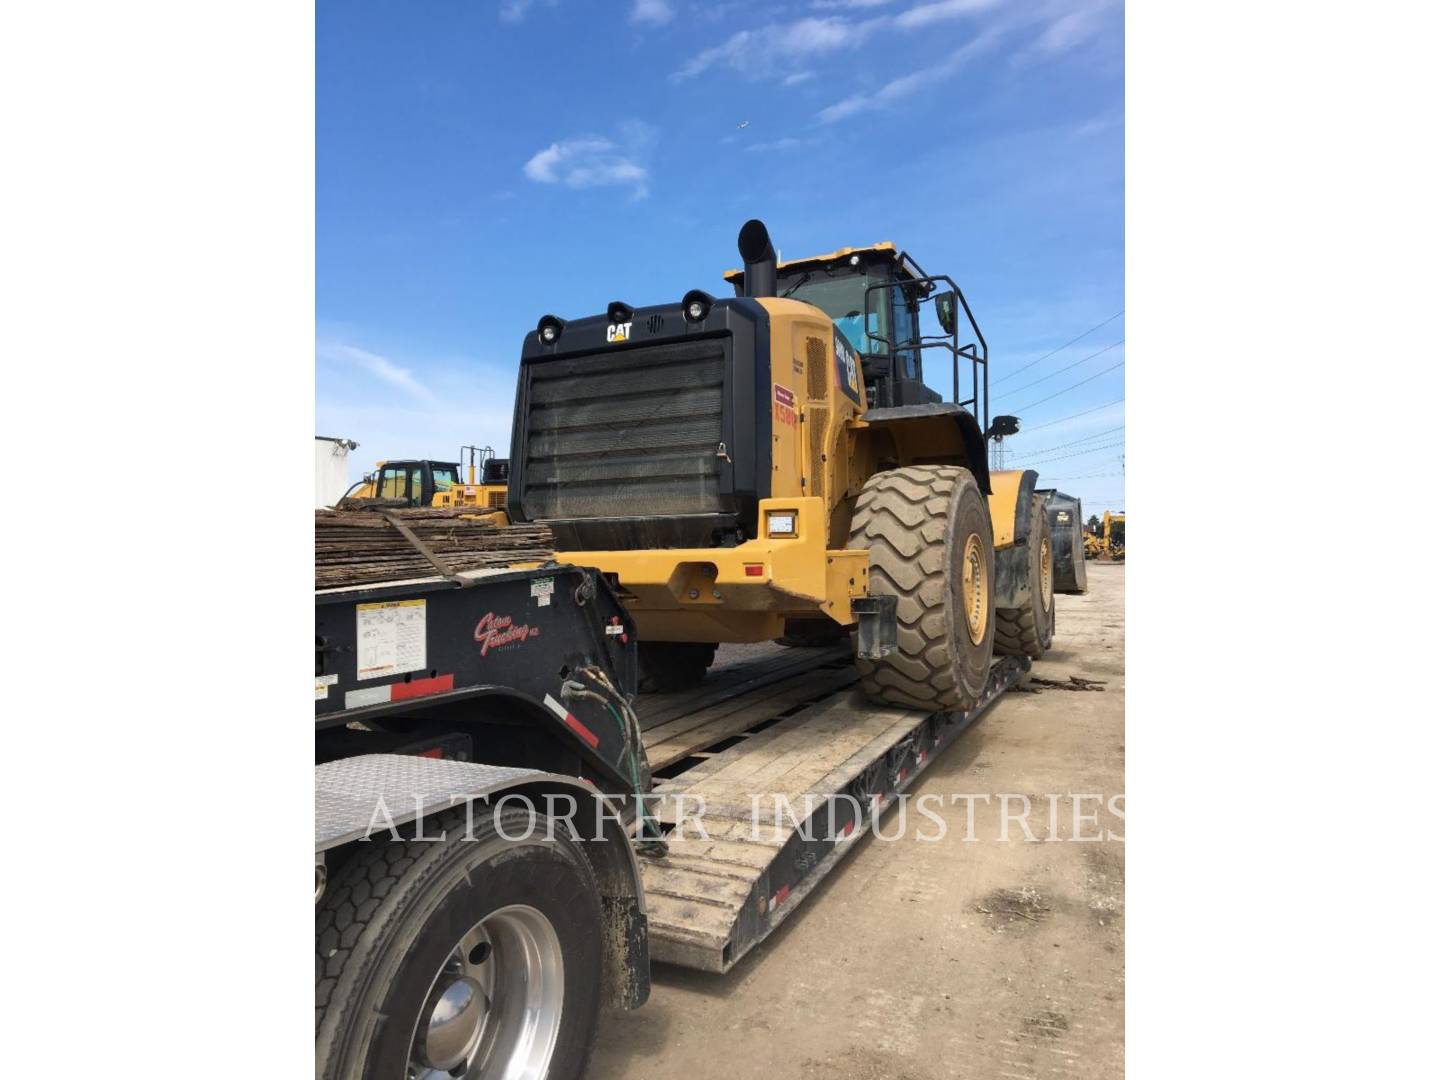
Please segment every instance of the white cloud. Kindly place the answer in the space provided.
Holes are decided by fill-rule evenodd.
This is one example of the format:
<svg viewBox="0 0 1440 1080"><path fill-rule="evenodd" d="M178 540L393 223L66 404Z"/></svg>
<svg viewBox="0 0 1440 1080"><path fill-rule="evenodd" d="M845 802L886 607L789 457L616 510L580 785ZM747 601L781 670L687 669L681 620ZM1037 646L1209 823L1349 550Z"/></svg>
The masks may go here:
<svg viewBox="0 0 1440 1080"><path fill-rule="evenodd" d="M713 67L726 66L743 75L761 77L772 75L779 69L792 65L795 58L821 55L857 47L886 21L880 18L856 22L832 15L828 17L807 17L787 24L772 24L761 29L739 31L721 44L703 51L684 64L671 77L678 81L696 76Z"/></svg>
<svg viewBox="0 0 1440 1080"><path fill-rule="evenodd" d="M575 189L605 186L629 186L635 198L648 196L648 170L642 162L645 153L654 138L653 128L638 122L623 124L619 141L607 137L588 135L557 141L533 155L523 166L525 176L536 183L559 184Z"/></svg>
<svg viewBox="0 0 1440 1080"><path fill-rule="evenodd" d="M630 16L631 22L657 26L669 23L674 17L674 10L668 0L634 0Z"/></svg>
<svg viewBox="0 0 1440 1080"><path fill-rule="evenodd" d="M1087 40L1100 29L1102 8L1098 5L1070 12L1053 21L1044 31L1034 46L1041 53L1051 55L1071 49Z"/></svg>
<svg viewBox="0 0 1440 1080"><path fill-rule="evenodd" d="M799 85L812 80L816 77L814 71L802 71L785 77L781 85L788 87Z"/></svg>
<svg viewBox="0 0 1440 1080"><path fill-rule="evenodd" d="M414 376L410 370L380 355L352 346L337 342L317 342L316 353L318 358L356 366L385 383L404 392L423 404L439 406L440 402L434 393Z"/></svg>
<svg viewBox="0 0 1440 1080"><path fill-rule="evenodd" d="M943 63L924 68L893 80L874 92L855 94L822 110L818 115L822 122L833 123L861 112L889 107L925 88L938 84L950 78L972 59L993 47L999 39L999 32L992 30L981 33L955 52Z"/></svg>
<svg viewBox="0 0 1440 1080"><path fill-rule="evenodd" d="M894 3L896 0L812 0L810 7L815 9L826 10L842 9L849 10L874 8Z"/></svg>
<svg viewBox="0 0 1440 1080"><path fill-rule="evenodd" d="M932 2L919 4L896 16L895 21L896 25L904 29L913 29L929 25L933 23L968 15L994 6L997 0L936 0Z"/></svg>
<svg viewBox="0 0 1440 1080"><path fill-rule="evenodd" d="M501 21L511 23L522 22L537 0L502 0L499 6L498 14ZM554 7L557 0L543 0L549 6Z"/></svg>

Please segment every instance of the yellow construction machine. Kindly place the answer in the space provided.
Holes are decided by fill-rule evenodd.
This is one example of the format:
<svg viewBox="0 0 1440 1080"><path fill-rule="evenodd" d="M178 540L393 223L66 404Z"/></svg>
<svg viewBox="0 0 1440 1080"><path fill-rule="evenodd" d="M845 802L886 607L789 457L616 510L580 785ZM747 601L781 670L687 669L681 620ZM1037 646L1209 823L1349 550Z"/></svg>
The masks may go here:
<svg viewBox="0 0 1440 1080"><path fill-rule="evenodd" d="M403 500L411 507L474 507L484 510L504 510L508 486L508 461L496 457L492 447L461 447L462 460L468 461L463 482L461 463L423 459L379 461L375 470L351 487L343 498Z"/></svg>
<svg viewBox="0 0 1440 1080"><path fill-rule="evenodd" d="M1093 532L1087 530L1084 540L1086 558L1108 561L1124 561L1124 551L1125 517L1123 513L1113 513L1106 510L1100 524Z"/></svg>
<svg viewBox="0 0 1440 1080"><path fill-rule="evenodd" d="M510 455L510 513L515 520L546 523L555 534L560 561L597 567L617 584L638 626L643 680L651 689L677 689L702 677L719 642L760 642L817 629L854 633L863 690L875 701L928 710L966 710L983 694L995 652L1041 656L1053 635L1052 551L1034 471L992 472L988 467L988 348L959 285L946 275L929 275L890 242L779 264L765 225L752 219L738 235L744 270L726 274L737 295L723 300L695 288L676 302L638 308L617 300L602 314L569 320L546 314L524 341ZM952 400L946 401L923 380L922 359L938 354L951 374ZM941 330L922 334L922 314Z"/></svg>

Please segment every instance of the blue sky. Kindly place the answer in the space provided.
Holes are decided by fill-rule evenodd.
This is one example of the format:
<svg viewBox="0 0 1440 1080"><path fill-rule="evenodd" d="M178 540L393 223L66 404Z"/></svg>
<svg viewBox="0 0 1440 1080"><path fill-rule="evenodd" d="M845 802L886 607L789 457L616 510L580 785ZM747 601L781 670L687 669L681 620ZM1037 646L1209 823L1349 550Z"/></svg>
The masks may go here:
<svg viewBox="0 0 1440 1080"><path fill-rule="evenodd" d="M600 311L614 298L638 305L676 299L692 286L727 295L720 272L737 264L735 233L747 217L763 217L785 258L889 239L962 284L992 347L992 412L1020 412L1023 432L1008 443L1011 465L1032 467L1096 511L1123 506L1123 403L1124 374L1123 255L1123 8L1113 0L808 0L790 3L736 0L319 0L317 7L317 434L355 438L354 475L381 457L454 458L462 442L507 447L520 340L547 310L569 318Z"/></svg>

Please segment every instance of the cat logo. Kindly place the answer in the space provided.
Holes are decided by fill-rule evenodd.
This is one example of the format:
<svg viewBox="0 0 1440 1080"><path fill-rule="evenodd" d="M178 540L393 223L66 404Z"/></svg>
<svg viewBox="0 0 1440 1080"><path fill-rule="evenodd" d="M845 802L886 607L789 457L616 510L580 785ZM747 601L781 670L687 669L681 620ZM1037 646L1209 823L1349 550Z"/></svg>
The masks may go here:
<svg viewBox="0 0 1440 1080"><path fill-rule="evenodd" d="M612 323L607 325L607 343L621 343L629 340L632 322L628 321L619 323Z"/></svg>

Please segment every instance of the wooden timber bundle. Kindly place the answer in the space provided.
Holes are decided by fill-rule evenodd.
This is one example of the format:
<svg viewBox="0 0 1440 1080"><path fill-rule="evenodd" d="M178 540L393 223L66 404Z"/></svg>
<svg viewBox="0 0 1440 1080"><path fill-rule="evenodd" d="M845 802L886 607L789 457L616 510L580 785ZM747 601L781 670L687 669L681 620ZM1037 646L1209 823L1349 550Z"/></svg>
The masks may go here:
<svg viewBox="0 0 1440 1080"><path fill-rule="evenodd" d="M317 589L437 576L441 572L394 522L399 522L451 572L501 567L520 562L543 562L553 557L554 539L547 526L524 524L497 526L492 519L476 518L474 508L449 509L376 507L363 509L318 509L315 513L315 585Z"/></svg>

